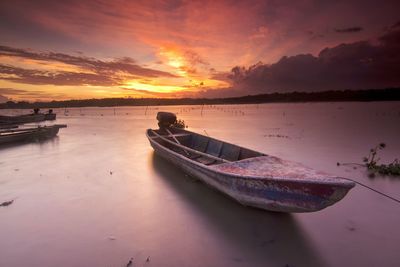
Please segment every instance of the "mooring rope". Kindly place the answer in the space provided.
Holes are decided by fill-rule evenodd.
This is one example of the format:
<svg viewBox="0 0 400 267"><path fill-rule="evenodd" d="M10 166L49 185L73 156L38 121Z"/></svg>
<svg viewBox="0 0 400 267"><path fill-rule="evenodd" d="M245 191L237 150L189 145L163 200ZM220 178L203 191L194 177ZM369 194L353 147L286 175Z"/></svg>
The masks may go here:
<svg viewBox="0 0 400 267"><path fill-rule="evenodd" d="M343 178L341 179L345 179L353 182L370 190L377 193L390 199L398 203L400 203L400 200L393 197L377 190L366 185L360 182L356 181L352 179L347 178Z"/></svg>

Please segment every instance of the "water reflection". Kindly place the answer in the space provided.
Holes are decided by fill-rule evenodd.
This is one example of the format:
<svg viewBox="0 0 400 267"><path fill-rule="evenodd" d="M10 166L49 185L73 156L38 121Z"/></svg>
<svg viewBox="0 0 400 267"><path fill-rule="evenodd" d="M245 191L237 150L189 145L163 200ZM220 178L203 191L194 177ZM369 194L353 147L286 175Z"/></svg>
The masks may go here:
<svg viewBox="0 0 400 267"><path fill-rule="evenodd" d="M32 145L36 145L40 146L41 149L49 145L56 146L59 144L59 137L57 136L49 138L36 140L27 140L16 142L15 142L0 144L0 150L4 151L11 148L23 146Z"/></svg>
<svg viewBox="0 0 400 267"><path fill-rule="evenodd" d="M201 133L205 130L211 136L282 158L299 162L322 171L354 179L398 198L400 190L400 180L378 177L370 180L362 167L354 170L352 166L337 166L336 162L359 162L372 146L382 141L388 144L381 156L383 164L399 157L400 145L399 102L380 103L286 104L246 105L205 108L201 116L200 108L174 106L149 108L145 116L145 107L118 107L116 117L110 108L81 109L85 116L80 116L79 109L71 109L68 117L63 116L63 108L56 123L68 124L68 128L61 130L58 138L41 143L30 143L0 150L0 202L17 199L10 207L0 209L0 252L0 266L125 266L131 257L135 258L134 266L192 267L219 266L398 266L400 259L397 248L400 241L397 234L400 218L397 204L358 186L339 203L320 212L291 215L271 213L244 207L201 183L194 182L181 171L154 155L144 133L145 129L157 127L155 117L158 110L178 112L181 119L188 123L191 131ZM236 115L226 109L244 111L246 115ZM145 262L150 255L150 263Z"/></svg>
<svg viewBox="0 0 400 267"><path fill-rule="evenodd" d="M296 221L296 217L290 214L271 212L245 207L189 176L179 169L157 155L153 152L151 156L151 162L157 173L174 192L182 197L182 201L187 202L190 207L190 212L198 213L205 220L209 231L210 231L228 245L240 254L231 256L232 263L251 263L251 266L266 266L266 262L274 266L324 266L323 262L314 248L312 243L306 238L307 234Z"/></svg>

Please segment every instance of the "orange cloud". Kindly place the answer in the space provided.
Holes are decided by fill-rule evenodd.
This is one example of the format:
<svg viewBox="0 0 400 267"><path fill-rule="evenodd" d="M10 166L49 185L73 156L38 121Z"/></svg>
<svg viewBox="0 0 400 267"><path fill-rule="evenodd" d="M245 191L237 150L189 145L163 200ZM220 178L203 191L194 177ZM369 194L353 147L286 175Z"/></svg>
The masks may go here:
<svg viewBox="0 0 400 267"><path fill-rule="evenodd" d="M376 12L376 4L367 1L361 6L354 2L310 1L279 1L265 0L243 1L228 0L216 1L166 1L162 0L146 1L101 0L91 1L69 0L60 1L42 0L2 1L0 11L0 36L2 36L0 86L17 86L19 90L37 84L52 86L54 91L63 90L66 95L77 96L80 90L82 96L93 96L125 93L120 87L135 88L137 94L152 93L186 95L221 89L227 94L234 84L227 77L233 66L250 66L260 61L270 65L285 56L309 53L315 56L322 48L335 46L339 43L351 43L377 37L384 27L398 21L398 3L381 5L381 12ZM351 34L337 33L335 29L350 30ZM66 91L68 86L76 86L79 90ZM18 49L14 47L30 47L34 50ZM84 51L77 55L71 51ZM49 50L59 52L36 52Z"/></svg>

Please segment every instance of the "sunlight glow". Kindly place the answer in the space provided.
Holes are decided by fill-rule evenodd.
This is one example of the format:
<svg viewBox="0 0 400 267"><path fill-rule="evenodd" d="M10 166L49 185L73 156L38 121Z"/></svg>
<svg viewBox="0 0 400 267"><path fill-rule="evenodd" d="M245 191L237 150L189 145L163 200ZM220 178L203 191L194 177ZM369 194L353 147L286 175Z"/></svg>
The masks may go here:
<svg viewBox="0 0 400 267"><path fill-rule="evenodd" d="M186 67L187 63L183 55L181 55L179 51L177 49L168 47L163 47L165 48L162 48L159 54L161 58L165 59L167 63L168 66L173 67L176 73L181 76L186 77L188 76L188 74L185 70L185 65Z"/></svg>
<svg viewBox="0 0 400 267"><path fill-rule="evenodd" d="M128 88L139 90L143 90L151 92L157 92L168 93L179 92L185 90L185 88L180 86L161 85L151 84L146 84L135 81L129 81L125 87Z"/></svg>

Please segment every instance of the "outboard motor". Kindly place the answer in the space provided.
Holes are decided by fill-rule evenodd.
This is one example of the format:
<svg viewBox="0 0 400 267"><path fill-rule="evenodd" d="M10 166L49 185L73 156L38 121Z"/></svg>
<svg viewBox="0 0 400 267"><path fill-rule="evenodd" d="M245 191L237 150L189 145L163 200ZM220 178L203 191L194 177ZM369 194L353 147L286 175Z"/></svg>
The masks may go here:
<svg viewBox="0 0 400 267"><path fill-rule="evenodd" d="M158 112L157 115L158 124L160 129L168 128L172 125L177 121L177 118L175 114L170 112Z"/></svg>

